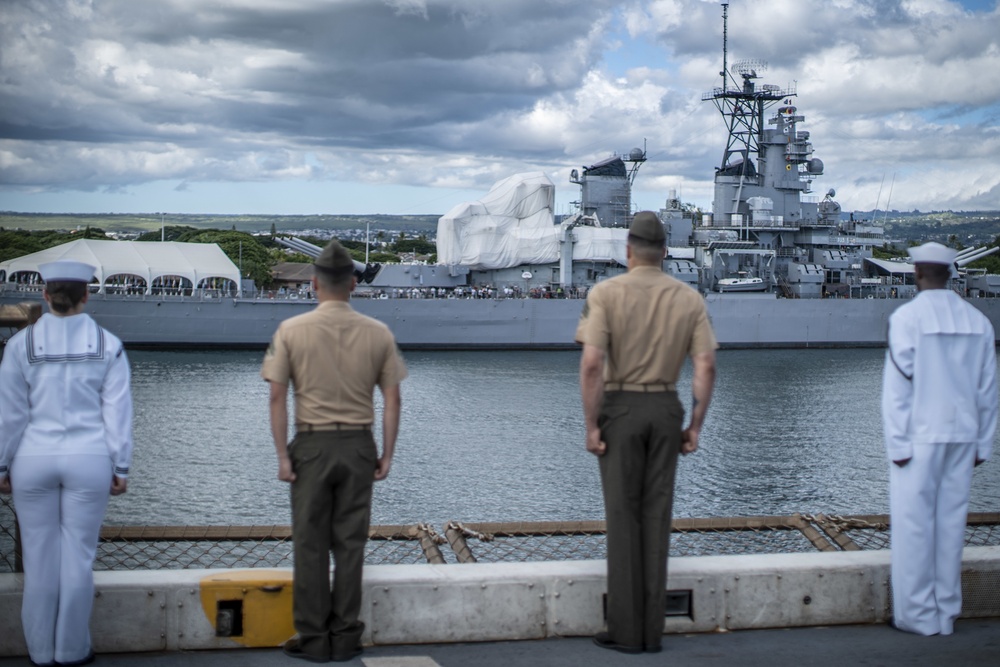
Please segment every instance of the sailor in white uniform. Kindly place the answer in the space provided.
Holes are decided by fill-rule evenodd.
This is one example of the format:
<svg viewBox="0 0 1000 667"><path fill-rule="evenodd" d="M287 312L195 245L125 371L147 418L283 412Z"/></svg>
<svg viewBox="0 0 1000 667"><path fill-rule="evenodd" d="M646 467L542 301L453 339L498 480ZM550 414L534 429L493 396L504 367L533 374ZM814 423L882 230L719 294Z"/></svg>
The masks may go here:
<svg viewBox="0 0 1000 667"><path fill-rule="evenodd" d="M993 327L985 316L947 287L957 252L934 242L910 249L919 293L913 300L897 309L890 318L883 382L882 411L884 438L890 463L891 563L894 628L923 635L952 634L954 622L961 612L961 562L973 468L990 458L998 412L996 347Z"/></svg>
<svg viewBox="0 0 1000 667"><path fill-rule="evenodd" d="M95 268L76 261L59 261L39 266L50 311L7 341L0 368L0 492L12 493L20 530L24 570L22 625L31 661L39 665L85 664L93 660L89 624L94 594L92 568L108 497L125 492L132 451L132 411L128 361L120 340L96 324L83 310Z"/></svg>

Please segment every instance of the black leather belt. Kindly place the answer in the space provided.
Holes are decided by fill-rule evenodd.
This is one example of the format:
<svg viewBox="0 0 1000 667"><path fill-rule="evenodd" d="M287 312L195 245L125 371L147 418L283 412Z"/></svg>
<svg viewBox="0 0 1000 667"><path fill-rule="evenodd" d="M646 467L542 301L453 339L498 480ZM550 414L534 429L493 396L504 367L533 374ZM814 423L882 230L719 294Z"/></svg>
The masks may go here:
<svg viewBox="0 0 1000 667"><path fill-rule="evenodd" d="M371 424L328 423L330 424L312 425L314 424L296 424L296 431L300 433L327 432L328 431L367 431L371 430Z"/></svg>
<svg viewBox="0 0 1000 667"><path fill-rule="evenodd" d="M657 383L643 384L625 383L609 382L604 384L604 390L607 392L622 391L644 393L662 393L676 390L675 383Z"/></svg>

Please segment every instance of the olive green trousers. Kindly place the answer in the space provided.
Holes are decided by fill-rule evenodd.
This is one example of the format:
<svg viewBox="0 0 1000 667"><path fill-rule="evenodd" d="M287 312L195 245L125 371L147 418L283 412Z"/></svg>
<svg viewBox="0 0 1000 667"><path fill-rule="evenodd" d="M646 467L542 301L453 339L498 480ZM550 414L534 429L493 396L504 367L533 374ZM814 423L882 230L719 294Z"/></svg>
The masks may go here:
<svg viewBox="0 0 1000 667"><path fill-rule="evenodd" d="M616 643L637 648L659 648L664 627L667 568L675 475L681 445L684 410L675 392L650 393L610 392L605 394L598 421L607 450L599 461L607 520L607 558L608 566L607 627L610 638Z"/></svg>
<svg viewBox="0 0 1000 667"><path fill-rule="evenodd" d="M358 619L361 605L364 551L368 536L372 492L377 451L371 432L366 431L325 431L297 435L291 444L289 453L296 479L291 485L292 529L294 548L293 617L302 650L311 657L327 659L333 654L348 654L359 645L364 626ZM332 589L330 581L330 556L332 550L335 566Z"/></svg>

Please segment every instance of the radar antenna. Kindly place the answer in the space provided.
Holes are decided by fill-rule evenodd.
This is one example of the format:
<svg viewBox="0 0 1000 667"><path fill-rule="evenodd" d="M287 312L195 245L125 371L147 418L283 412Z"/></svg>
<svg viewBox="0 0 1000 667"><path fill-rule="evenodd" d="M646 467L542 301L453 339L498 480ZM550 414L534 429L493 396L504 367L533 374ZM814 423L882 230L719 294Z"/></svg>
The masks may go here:
<svg viewBox="0 0 1000 667"><path fill-rule="evenodd" d="M768 66L766 61L758 59L742 59L733 64L732 71L740 76L744 80L759 78L759 75L767 70Z"/></svg>
<svg viewBox="0 0 1000 667"><path fill-rule="evenodd" d="M723 86L702 95L703 102L711 99L725 120L728 132L728 139L719 170L729 170L731 175L755 181L762 168L754 163L760 160L759 147L763 137L765 111L777 101L797 95L794 85L784 89L774 85L763 85L758 88L755 82L767 68L766 60L746 59L735 62L731 69L727 69L728 57L728 3L723 3L723 69L720 73L723 78ZM732 79L733 87L729 88L728 79Z"/></svg>
<svg viewBox="0 0 1000 667"><path fill-rule="evenodd" d="M627 157L623 157L623 161L633 163L629 170L629 175L628 177L630 189L634 183L639 167L647 160L646 139L644 139L643 148L634 148L629 152Z"/></svg>

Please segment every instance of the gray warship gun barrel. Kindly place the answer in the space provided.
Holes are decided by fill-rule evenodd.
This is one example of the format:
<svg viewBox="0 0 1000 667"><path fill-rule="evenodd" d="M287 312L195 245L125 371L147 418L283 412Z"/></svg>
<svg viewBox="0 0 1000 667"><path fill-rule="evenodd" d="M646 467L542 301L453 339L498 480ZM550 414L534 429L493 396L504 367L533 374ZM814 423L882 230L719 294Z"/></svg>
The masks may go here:
<svg viewBox="0 0 1000 667"><path fill-rule="evenodd" d="M295 237L275 237L275 241L281 245L314 259L318 257L323 248ZM354 272L359 282L370 283L378 273L381 267L381 264L365 264L356 260L352 260L354 265Z"/></svg>
<svg viewBox="0 0 1000 667"><path fill-rule="evenodd" d="M978 253L987 248L983 246L978 248L974 247L966 248L958 251L955 259L958 261L963 259L973 254Z"/></svg>
<svg viewBox="0 0 1000 667"><path fill-rule="evenodd" d="M1000 246L995 246L991 248L982 248L955 260L958 267L964 267L977 260L983 258L1000 250Z"/></svg>

